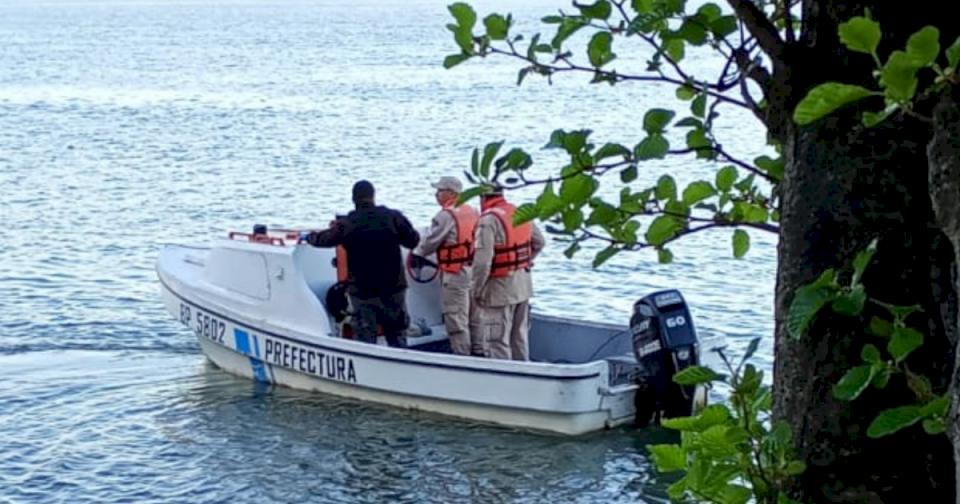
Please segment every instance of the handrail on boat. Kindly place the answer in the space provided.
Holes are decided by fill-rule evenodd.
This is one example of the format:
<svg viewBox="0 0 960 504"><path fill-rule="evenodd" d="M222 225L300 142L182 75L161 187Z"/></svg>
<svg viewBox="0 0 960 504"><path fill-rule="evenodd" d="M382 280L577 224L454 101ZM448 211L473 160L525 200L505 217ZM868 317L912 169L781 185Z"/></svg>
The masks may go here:
<svg viewBox="0 0 960 504"><path fill-rule="evenodd" d="M281 246L285 246L285 241L281 238L258 233L252 233L232 231L228 233L228 238L232 240L238 238L245 238L250 242Z"/></svg>

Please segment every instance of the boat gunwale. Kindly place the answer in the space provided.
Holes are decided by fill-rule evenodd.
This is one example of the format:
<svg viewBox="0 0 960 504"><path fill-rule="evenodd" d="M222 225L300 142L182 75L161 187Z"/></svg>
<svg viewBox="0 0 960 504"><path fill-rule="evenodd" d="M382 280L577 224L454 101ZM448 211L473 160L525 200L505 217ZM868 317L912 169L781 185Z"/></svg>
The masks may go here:
<svg viewBox="0 0 960 504"><path fill-rule="evenodd" d="M219 309L213 309L188 298L171 287L164 278L164 274L158 269L158 277L161 284L170 294L195 308L209 312L235 325L260 334L302 345L333 352L371 359L428 367L547 380L570 381L601 378L601 370L584 372L586 368L596 368L598 364L606 366L605 360L601 359L584 363L556 363L529 361L502 361L509 365L529 367L531 371L521 371L494 369L480 365L498 361L489 359L394 348L374 345L380 351L411 353L408 357L401 354L396 356L382 355L332 346L327 346L314 340L307 340L269 330L258 328L231 315L224 315ZM423 356L439 356L446 358L477 359L477 363L467 362L456 364L440 362L422 361ZM558 372L569 371L582 373L577 375L536 373L537 370ZM232 351L237 351L227 345L220 345ZM323 337L331 340L340 339L329 336Z"/></svg>

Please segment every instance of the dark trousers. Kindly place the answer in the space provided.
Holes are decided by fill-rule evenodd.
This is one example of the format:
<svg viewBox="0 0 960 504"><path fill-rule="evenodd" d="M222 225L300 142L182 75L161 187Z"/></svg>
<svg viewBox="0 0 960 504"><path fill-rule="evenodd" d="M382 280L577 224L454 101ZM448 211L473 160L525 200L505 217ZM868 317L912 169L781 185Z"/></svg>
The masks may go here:
<svg viewBox="0 0 960 504"><path fill-rule="evenodd" d="M406 310L405 301L405 289L393 294L366 298L361 298L352 294L348 294L351 312L353 316L353 329L357 339L367 343L376 343L376 326L378 322L383 328L385 337L389 346L403 348L407 348L406 339L404 333L409 324L409 317Z"/></svg>

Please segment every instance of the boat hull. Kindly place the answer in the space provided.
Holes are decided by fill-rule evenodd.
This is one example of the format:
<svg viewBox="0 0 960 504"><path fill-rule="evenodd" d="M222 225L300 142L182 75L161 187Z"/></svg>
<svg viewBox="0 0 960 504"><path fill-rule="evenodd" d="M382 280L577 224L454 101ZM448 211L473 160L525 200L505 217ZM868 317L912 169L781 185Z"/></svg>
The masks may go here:
<svg viewBox="0 0 960 504"><path fill-rule="evenodd" d="M605 387L606 375L603 362L560 373L537 372L523 369L523 364L448 355L428 354L415 359L408 355L383 355L421 353L331 338L320 344L240 322L237 315L199 304L165 286L163 295L168 311L196 334L202 352L214 365L234 375L277 385L438 414L507 427L567 435L577 435L627 424L634 420L635 407L633 403L636 386ZM475 361L470 365L449 362L456 359Z"/></svg>

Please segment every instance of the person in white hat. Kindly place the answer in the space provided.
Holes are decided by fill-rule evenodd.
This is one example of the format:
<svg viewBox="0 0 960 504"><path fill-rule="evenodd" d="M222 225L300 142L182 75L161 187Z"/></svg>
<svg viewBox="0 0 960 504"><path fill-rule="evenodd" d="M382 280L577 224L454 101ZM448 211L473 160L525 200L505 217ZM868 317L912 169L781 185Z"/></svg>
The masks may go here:
<svg viewBox="0 0 960 504"><path fill-rule="evenodd" d="M456 201L462 190L461 182L455 177L445 176L430 185L436 189L436 200L442 209L433 217L430 228L413 253L424 257L436 254L437 264L441 274L441 298L443 319L449 338L452 353L462 355L486 356L485 344L479 337L476 314L470 295L471 268L474 246L474 231L479 215L477 210L469 204L456 205Z"/></svg>
<svg viewBox="0 0 960 504"><path fill-rule="evenodd" d="M513 217L516 207L505 200L501 188L497 187L492 191L481 196L481 213L475 232L475 247L472 276L472 300L476 303L482 336L488 348L489 357L497 359L528 361L529 357L530 298L534 295L530 270L536 257L545 246L544 237L533 222L527 222L518 226L513 226Z"/></svg>

